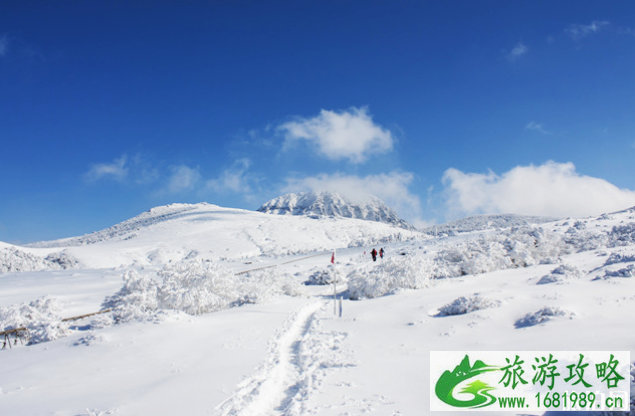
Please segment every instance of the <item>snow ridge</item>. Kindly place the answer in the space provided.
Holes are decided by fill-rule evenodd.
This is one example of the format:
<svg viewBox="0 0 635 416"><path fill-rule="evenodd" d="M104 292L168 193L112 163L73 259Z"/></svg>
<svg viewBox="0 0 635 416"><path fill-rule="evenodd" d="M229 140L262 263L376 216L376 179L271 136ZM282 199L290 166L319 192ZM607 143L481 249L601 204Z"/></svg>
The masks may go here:
<svg viewBox="0 0 635 416"><path fill-rule="evenodd" d="M189 212L201 207L206 207L211 205L206 203L198 204L170 204L153 208L139 215L108 228L78 237L49 241L32 243L25 246L32 247L48 248L51 247L66 247L88 245L110 240L126 240L136 237L135 232L145 227L180 217L184 216Z"/></svg>
<svg viewBox="0 0 635 416"><path fill-rule="evenodd" d="M341 217L388 223L392 225L410 230L414 229L414 227L398 217L396 213L381 200L371 195L361 198L355 198L347 197L335 192L317 192L291 193L272 199L261 206L258 211L265 213L281 215L297 215Z"/></svg>

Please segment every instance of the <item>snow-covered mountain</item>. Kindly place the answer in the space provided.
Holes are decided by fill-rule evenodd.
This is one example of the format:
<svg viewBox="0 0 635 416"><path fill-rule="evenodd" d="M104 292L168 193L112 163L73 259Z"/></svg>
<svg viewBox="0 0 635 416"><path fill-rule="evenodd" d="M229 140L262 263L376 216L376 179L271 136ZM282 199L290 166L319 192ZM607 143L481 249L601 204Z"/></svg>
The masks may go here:
<svg viewBox="0 0 635 416"><path fill-rule="evenodd" d="M270 214L302 216L321 216L351 218L385 223L410 230L414 229L414 227L398 217L396 213L380 199L371 195L358 198L353 198L329 191L317 192L291 193L270 200L261 206L257 211Z"/></svg>
<svg viewBox="0 0 635 416"><path fill-rule="evenodd" d="M530 381L533 373L529 364L540 359L530 351L597 351L630 353L630 360L620 358L617 366L624 415L635 416L635 353L631 328L635 310L635 208L594 217L517 226L436 238L381 223L340 217L276 215L199 204L161 206L101 232L31 248L0 243L0 266L7 258L12 266L0 271L0 331L11 331L8 347L0 352L0 368L12 376L0 380L0 415L142 415L206 414L211 416L384 414L401 415L429 414L432 385L430 351L514 351L521 355ZM573 362L557 362L561 382ZM384 248L385 256L373 261L368 253L373 248ZM595 370L584 374L595 387L600 380ZM521 414L552 415L550 411L523 409ZM16 339L16 328L27 328L22 339ZM459 408L449 416L464 414ZM617 413L593 412L600 416Z"/></svg>
<svg viewBox="0 0 635 416"><path fill-rule="evenodd" d="M27 247L0 248L0 260L11 266L3 267L0 263L0 271L40 270L67 263L72 259L88 267L114 267L133 263L144 264L162 264L166 262L180 260L192 253L207 259L220 260L238 260L262 256L273 257L375 244L382 242L407 240L422 237L421 232L399 228L388 222L374 222L342 217L277 216L255 211L227 208L205 203L193 204L173 204L157 207L106 229L82 236L32 244ZM48 256L52 262L40 261Z"/></svg>
<svg viewBox="0 0 635 416"><path fill-rule="evenodd" d="M562 218L555 217L522 215L514 214L485 214L483 215L477 215L464 218L438 225L425 228L422 231L428 234L436 235L471 232L492 229L498 229L523 226L534 224L540 224L557 221Z"/></svg>

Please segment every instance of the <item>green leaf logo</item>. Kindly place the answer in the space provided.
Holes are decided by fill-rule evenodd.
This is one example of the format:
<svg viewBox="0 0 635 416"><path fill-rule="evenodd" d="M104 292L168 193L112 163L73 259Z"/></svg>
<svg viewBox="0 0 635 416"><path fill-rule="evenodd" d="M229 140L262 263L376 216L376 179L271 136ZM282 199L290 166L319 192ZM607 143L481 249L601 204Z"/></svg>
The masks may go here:
<svg viewBox="0 0 635 416"><path fill-rule="evenodd" d="M497 366L490 366L479 360L475 361L473 366L470 366L468 354L466 355L458 366L451 372L446 370L439 379L435 387L435 392L438 398L448 405L461 408L480 408L488 406L496 402L496 398L489 392L495 388L479 380L475 380L459 391L458 393L470 393L473 397L469 400L458 400L453 396L454 390L460 383L486 372L497 371L501 368Z"/></svg>

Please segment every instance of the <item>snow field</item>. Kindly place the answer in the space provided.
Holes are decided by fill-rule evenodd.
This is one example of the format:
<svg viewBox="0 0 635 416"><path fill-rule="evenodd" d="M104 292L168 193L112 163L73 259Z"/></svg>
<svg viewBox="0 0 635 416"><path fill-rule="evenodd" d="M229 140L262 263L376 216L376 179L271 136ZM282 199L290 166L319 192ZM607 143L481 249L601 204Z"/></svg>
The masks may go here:
<svg viewBox="0 0 635 416"><path fill-rule="evenodd" d="M268 342L287 318L288 309L297 309L305 300L285 298L267 305L250 305L200 316L172 315L159 325L146 323L130 323L108 327L93 332L97 339L88 346L77 342L91 334L90 330L75 331L69 337L46 343L11 350L12 355L2 354L0 360L3 370L12 376L1 380L0 413L20 415L83 415L86 408L126 415L152 414L157 415L190 414L210 414L218 404L225 400L245 375L251 373L266 355Z"/></svg>
<svg viewBox="0 0 635 416"><path fill-rule="evenodd" d="M336 250L336 266L329 266L331 250L299 257L291 248L283 255L251 257L251 242L241 250L233 245L223 259L191 241L203 241L203 237L189 234L190 240L172 246L159 238L162 233L173 232L172 219L161 222L153 237L162 243L133 246L147 238L140 227L133 238L67 249L85 265L102 249L111 258L134 260L117 269L80 269L0 274L0 307L16 309L48 294L59 303L58 316L96 311L104 303L121 309L119 319L101 316L71 324L66 338L0 352L0 367L13 376L0 380L0 414L75 416L80 414L155 415L190 414L232 415L291 415L428 414L429 405L429 350L576 350L627 350L635 357L631 327L635 309L635 281L629 273L635 265L635 243L631 211L603 217L497 231L485 231L440 239L382 242L388 257L373 263L364 253L379 244ZM338 275L337 294L344 297L342 318L333 314L332 285L302 286L311 277ZM262 229L239 241L284 240L280 234L257 235ZM178 220L200 220L208 214L193 211ZM329 220L311 220L324 225L324 233L337 233ZM236 276L237 271L276 265L269 269ZM291 239L271 243L277 247L291 246ZM231 225L226 230L246 230L244 226ZM289 225L294 234L306 232Z"/></svg>
<svg viewBox="0 0 635 416"><path fill-rule="evenodd" d="M320 391L322 381L329 369L351 365L342 355L341 345L346 333L322 332L319 315L323 315L326 306L325 301L308 303L293 314L283 327L281 333L270 342L265 360L254 374L238 385L238 390L225 402L218 407L220 415L254 415L259 414L304 415L310 412L309 399Z"/></svg>

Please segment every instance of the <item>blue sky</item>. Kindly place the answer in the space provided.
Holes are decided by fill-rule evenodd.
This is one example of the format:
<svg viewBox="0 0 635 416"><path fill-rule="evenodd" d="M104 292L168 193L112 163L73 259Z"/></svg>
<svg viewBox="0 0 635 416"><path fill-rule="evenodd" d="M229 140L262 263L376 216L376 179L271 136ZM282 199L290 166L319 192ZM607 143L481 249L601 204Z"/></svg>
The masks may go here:
<svg viewBox="0 0 635 416"><path fill-rule="evenodd" d="M266 200L287 192L326 189L377 194L406 219L419 224L439 222L471 214L509 212L543 215L588 215L635 206L635 4L631 1L361 1L298 1L190 1L25 1L4 3L0 17L0 241L19 243L78 235L105 228L159 204L207 202L229 207L256 209Z"/></svg>

